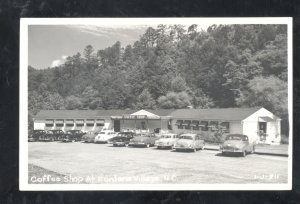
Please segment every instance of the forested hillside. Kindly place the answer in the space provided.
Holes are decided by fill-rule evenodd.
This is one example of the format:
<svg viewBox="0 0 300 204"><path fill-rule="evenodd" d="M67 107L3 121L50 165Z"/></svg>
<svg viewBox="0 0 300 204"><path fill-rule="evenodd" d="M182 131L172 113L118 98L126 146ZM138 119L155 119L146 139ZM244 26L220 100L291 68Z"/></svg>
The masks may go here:
<svg viewBox="0 0 300 204"><path fill-rule="evenodd" d="M185 108L189 107L198 108L223 107L245 107L262 106L283 118L283 131L286 132L287 126L287 27L283 25L212 25L206 31L198 29L196 25L192 25L187 28L180 25L160 25L156 28L148 28L133 45L121 45L119 41L103 50L94 50L92 45L87 45L85 50L68 57L66 62L58 67L39 70L29 67L29 119L41 109L98 109Z"/></svg>

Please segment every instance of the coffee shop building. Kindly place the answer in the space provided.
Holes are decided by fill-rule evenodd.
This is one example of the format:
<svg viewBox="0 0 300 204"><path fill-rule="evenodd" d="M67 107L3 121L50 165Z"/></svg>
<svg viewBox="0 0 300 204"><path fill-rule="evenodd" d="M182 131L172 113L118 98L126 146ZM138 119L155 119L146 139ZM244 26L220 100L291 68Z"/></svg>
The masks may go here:
<svg viewBox="0 0 300 204"><path fill-rule="evenodd" d="M183 133L191 132L196 133L214 132L221 129L226 134L233 133L248 135L250 140L254 140L262 143L275 144L279 144L281 137L281 119L276 116L272 113L264 108L258 107L253 108L233 108L211 109L169 109L147 110L41 110L34 118L34 130L52 130L57 129L65 131L70 130L81 130L85 132L92 131L98 132L102 130L111 129L117 132L124 131L149 132L166 133L164 132Z"/></svg>

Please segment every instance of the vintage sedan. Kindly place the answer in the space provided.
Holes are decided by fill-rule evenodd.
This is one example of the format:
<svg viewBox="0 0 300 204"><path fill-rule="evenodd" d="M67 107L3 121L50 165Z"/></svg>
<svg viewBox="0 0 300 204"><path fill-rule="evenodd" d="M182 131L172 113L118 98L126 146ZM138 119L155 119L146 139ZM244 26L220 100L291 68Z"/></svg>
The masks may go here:
<svg viewBox="0 0 300 204"><path fill-rule="evenodd" d="M158 149L165 148L172 148L177 140L179 139L179 136L177 134L171 133L168 133L161 135L160 139L159 139L155 141L155 145Z"/></svg>
<svg viewBox="0 0 300 204"><path fill-rule="evenodd" d="M39 140L42 141L56 141L61 140L62 136L63 138L64 132L61 130L48 130L44 135L40 136Z"/></svg>
<svg viewBox="0 0 300 204"><path fill-rule="evenodd" d="M134 138L135 134L136 133L130 132L120 132L122 133L118 133L116 137L112 137L114 138L110 139L110 143L112 143L114 147L115 146L128 146L131 139Z"/></svg>
<svg viewBox="0 0 300 204"><path fill-rule="evenodd" d="M248 136L240 134L228 134L226 138L222 145L220 145L220 151L221 151L223 155L227 153L235 153L240 154L244 157L245 157L247 153L253 153L255 150L255 145L253 142L249 142L249 140Z"/></svg>
<svg viewBox="0 0 300 204"><path fill-rule="evenodd" d="M173 148L175 151L186 150L191 150L195 152L200 149L203 150L205 145L204 139L203 139L201 135L196 134L192 133L185 133L181 135L180 135L178 140L175 143L173 147Z"/></svg>
<svg viewBox="0 0 300 204"><path fill-rule="evenodd" d="M95 137L99 134L98 132L90 131L88 132L82 136L82 141L86 142L87 143L93 143L95 139Z"/></svg>
<svg viewBox="0 0 300 204"><path fill-rule="evenodd" d="M62 141L65 142L70 142L81 141L82 137L85 133L80 130L68 130L63 136L63 137Z"/></svg>
<svg viewBox="0 0 300 204"><path fill-rule="evenodd" d="M155 141L159 139L160 138L154 135L156 134L152 133L143 133L141 134L137 134L137 136L130 140L129 145L130 146L140 146L144 147L142 146L149 148L147 147L154 146L155 142Z"/></svg>
<svg viewBox="0 0 300 204"><path fill-rule="evenodd" d="M108 143L108 140L116 136L118 134L112 130L104 130L99 133L97 135L94 140L95 143Z"/></svg>
<svg viewBox="0 0 300 204"><path fill-rule="evenodd" d="M47 131L41 130L33 130L32 134L28 137L28 142L32 142L39 141L40 136L44 135L46 132Z"/></svg>

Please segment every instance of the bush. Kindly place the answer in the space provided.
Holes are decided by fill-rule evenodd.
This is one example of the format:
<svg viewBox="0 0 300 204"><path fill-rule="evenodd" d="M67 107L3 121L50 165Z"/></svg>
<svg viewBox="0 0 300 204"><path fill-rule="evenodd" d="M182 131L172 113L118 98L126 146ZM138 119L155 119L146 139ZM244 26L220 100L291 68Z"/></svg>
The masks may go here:
<svg viewBox="0 0 300 204"><path fill-rule="evenodd" d="M289 144L289 137L285 135L281 135L281 144Z"/></svg>
<svg viewBox="0 0 300 204"><path fill-rule="evenodd" d="M202 132L201 134L203 135L204 139L205 142L208 143L218 143L218 144L222 143L225 139L225 135L223 134L218 133L220 132Z"/></svg>

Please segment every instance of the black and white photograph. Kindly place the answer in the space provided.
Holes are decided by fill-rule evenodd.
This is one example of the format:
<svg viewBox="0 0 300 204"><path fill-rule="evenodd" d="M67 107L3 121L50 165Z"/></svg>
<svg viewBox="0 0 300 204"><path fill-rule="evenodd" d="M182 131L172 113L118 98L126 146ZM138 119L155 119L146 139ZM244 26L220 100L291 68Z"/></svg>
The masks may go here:
<svg viewBox="0 0 300 204"><path fill-rule="evenodd" d="M288 190L292 189L292 101L292 18L63 18L22 18L20 24L20 190Z"/></svg>

